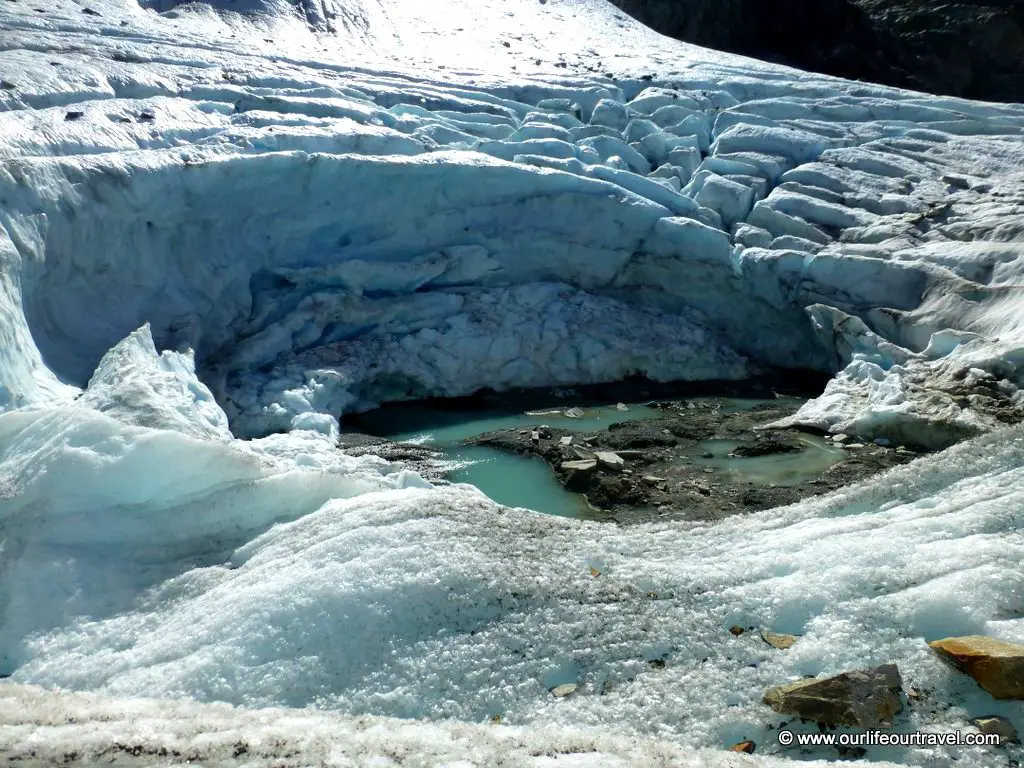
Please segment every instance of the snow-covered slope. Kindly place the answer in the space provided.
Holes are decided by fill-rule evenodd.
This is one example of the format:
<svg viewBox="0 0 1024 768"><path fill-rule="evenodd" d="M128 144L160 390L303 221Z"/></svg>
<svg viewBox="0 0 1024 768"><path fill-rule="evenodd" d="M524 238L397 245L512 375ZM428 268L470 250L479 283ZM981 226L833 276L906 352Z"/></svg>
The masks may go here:
<svg viewBox="0 0 1024 768"><path fill-rule="evenodd" d="M932 657L923 641L974 630L1021 641L1022 431L1006 428L831 498L708 527L668 525L619 530L500 508L466 486L437 489L381 459L345 457L334 448L338 416L386 400L514 386L597 382L639 373L658 379L739 378L772 367L842 371L796 422L940 447L1021 417L1024 107L985 105L833 80L677 44L654 35L598 0L248 3L248 16L197 4L17 0L0 6L0 650L0 673L35 682L127 696L184 696L250 705L319 705L348 713L594 727L673 741L666 749L725 746L747 737L774 753L777 717L759 702L764 687L796 677L891 661L934 702L908 709L900 726L947 729L994 709L1022 723L1019 703L994 704ZM873 751L872 757L922 764L1006 762L1005 752L951 749ZM725 631L733 622L806 634L787 654ZM577 696L554 700L546 689L565 681L581 684Z"/></svg>

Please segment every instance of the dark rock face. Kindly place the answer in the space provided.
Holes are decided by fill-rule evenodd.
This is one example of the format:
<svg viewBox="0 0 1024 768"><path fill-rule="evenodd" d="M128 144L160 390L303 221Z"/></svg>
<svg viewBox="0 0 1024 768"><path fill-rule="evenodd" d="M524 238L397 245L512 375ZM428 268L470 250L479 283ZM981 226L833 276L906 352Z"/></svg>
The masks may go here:
<svg viewBox="0 0 1024 768"><path fill-rule="evenodd" d="M853 671L826 678L802 680L773 688L765 693L763 701L777 712L794 715L828 725L843 725L862 728L878 728L888 724L893 716L902 710L902 702L899 695L902 685L901 676L895 664L888 664L874 668Z"/></svg>
<svg viewBox="0 0 1024 768"><path fill-rule="evenodd" d="M1015 102L1024 101L1024 0L771 0L611 0L616 6L663 34L696 44L833 75L966 98Z"/></svg>

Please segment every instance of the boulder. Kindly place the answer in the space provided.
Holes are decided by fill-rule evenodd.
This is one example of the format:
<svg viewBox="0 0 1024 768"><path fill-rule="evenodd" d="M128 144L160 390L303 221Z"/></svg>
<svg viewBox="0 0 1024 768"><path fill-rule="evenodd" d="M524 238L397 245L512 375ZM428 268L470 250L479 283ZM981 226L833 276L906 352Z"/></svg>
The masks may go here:
<svg viewBox="0 0 1024 768"><path fill-rule="evenodd" d="M1024 700L1024 645L998 640L987 636L973 635L974 636L952 637L932 642L928 645L942 658L973 678L978 684L995 698Z"/></svg>
<svg viewBox="0 0 1024 768"><path fill-rule="evenodd" d="M736 447L729 455L743 458L788 453L798 452L802 449L798 446L777 440L765 439L767 440L759 440L752 444L743 444Z"/></svg>
<svg viewBox="0 0 1024 768"><path fill-rule="evenodd" d="M568 683L566 684L559 685L551 689L552 695L557 698L563 698L575 693L578 687L576 683Z"/></svg>
<svg viewBox="0 0 1024 768"><path fill-rule="evenodd" d="M791 715L829 725L843 725L862 728L877 728L888 724L892 717L903 709L899 693L902 683L898 668L892 663L873 668L852 671L825 678L805 679L775 687L765 692L763 701L777 712Z"/></svg>
<svg viewBox="0 0 1024 768"><path fill-rule="evenodd" d="M972 719L971 722L981 733L991 735L998 735L1000 739L1000 744L1015 743L1019 741L1017 730L1009 720L1004 717L996 715L988 715Z"/></svg>

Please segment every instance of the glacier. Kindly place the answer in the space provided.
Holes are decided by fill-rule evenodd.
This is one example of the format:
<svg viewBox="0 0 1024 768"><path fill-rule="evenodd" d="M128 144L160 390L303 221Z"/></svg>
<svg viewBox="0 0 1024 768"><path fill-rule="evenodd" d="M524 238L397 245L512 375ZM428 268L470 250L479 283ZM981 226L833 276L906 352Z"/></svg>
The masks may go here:
<svg viewBox="0 0 1024 768"><path fill-rule="evenodd" d="M900 715L900 728L946 731L993 712L1024 726L1020 702L995 702L934 658L924 641L973 632L1024 642L1024 461L1024 106L977 103L828 78L678 43L656 35L600 0L172 2L21 0L0 6L0 676L0 752L67 745L87 765L112 725L71 728L91 711L127 712L139 698L330 710L276 715L354 745L345 755L307 746L309 763L492 764L508 749L510 765L782 764L833 753L785 751L774 736L783 719L759 703L764 688L796 678L893 661L927 700ZM824 391L785 423L937 450L904 467L817 500L718 523L610 527L501 507L467 485L436 487L394 462L337 450L339 419L385 402L530 386L569 386L642 376L661 381L735 380L790 368L832 375ZM161 728L202 745L207 718L257 734L271 716L202 703L146 703ZM1006 750L948 747L927 749L872 748L869 758L918 765L1005 765ZM803 635L785 655L727 629L735 623ZM715 752L748 737L759 744L754 759ZM92 693L54 699L31 684ZM555 700L548 689L571 681L578 694Z"/></svg>

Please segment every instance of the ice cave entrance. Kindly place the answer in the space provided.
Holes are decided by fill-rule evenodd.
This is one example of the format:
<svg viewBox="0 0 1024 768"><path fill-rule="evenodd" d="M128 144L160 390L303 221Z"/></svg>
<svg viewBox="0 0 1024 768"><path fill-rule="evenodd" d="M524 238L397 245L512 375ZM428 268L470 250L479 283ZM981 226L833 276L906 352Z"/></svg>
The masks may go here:
<svg viewBox="0 0 1024 768"><path fill-rule="evenodd" d="M396 442L426 446L441 452L448 469L445 476L449 481L473 484L496 502L560 516L593 517L593 512L582 495L564 490L545 461L483 446L466 445L469 440L489 432L511 429L530 429L545 426L584 433L608 429L611 424L657 418L665 414L654 405L659 401L647 400L602 406L582 406L564 405L510 413L507 409L485 409L444 404L436 407L417 403L395 403L358 416L353 422L358 430ZM807 435L804 450L792 454L738 458L729 457L728 441L705 441L688 450L684 461L704 462L718 472L738 473L746 482L757 485L798 483L817 475L844 457L841 450L830 448L825 440ZM690 398L691 402L712 401L724 411L745 411L772 400L756 398L705 398ZM796 398L785 398L795 403L804 402ZM709 451L715 458L703 458Z"/></svg>

